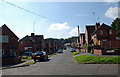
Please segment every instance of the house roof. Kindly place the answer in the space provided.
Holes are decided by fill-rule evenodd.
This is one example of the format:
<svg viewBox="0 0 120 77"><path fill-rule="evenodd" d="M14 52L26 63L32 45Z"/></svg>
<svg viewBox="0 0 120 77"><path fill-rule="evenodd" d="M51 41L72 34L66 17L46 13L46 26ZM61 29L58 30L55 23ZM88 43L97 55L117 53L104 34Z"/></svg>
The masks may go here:
<svg viewBox="0 0 120 77"><path fill-rule="evenodd" d="M109 26L103 23L103 24L98 27L98 28L93 32L92 37L96 32L97 31L100 29L111 29L113 28Z"/></svg>
<svg viewBox="0 0 120 77"><path fill-rule="evenodd" d="M5 23L4 26L3 24L0 28L2 29L5 28L9 30L17 39L19 39L10 29L10 27L9 29ZM3 33L3 30L2 31Z"/></svg>
<svg viewBox="0 0 120 77"><path fill-rule="evenodd" d="M35 43L40 43L42 41L43 35L38 35L31 37L33 36L27 36L29 35L26 36L19 41L31 41Z"/></svg>
<svg viewBox="0 0 120 77"><path fill-rule="evenodd" d="M95 25L88 25L87 24L86 29L88 32L89 33L93 33L95 30Z"/></svg>

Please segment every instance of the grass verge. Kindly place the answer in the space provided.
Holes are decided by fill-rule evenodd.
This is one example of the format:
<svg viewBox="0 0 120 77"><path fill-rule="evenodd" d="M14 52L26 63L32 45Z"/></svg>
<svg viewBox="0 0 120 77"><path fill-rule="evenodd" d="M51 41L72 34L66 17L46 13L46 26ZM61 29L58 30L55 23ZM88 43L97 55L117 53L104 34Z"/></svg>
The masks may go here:
<svg viewBox="0 0 120 77"><path fill-rule="evenodd" d="M120 64L120 56L116 57L106 57L92 56L86 55L83 55L75 57L75 61L76 59L77 63L84 64Z"/></svg>
<svg viewBox="0 0 120 77"><path fill-rule="evenodd" d="M81 54L79 52L72 52L72 56L73 55Z"/></svg>
<svg viewBox="0 0 120 77"><path fill-rule="evenodd" d="M31 64L35 64L34 60L33 62L32 62L25 63L30 65Z"/></svg>
<svg viewBox="0 0 120 77"><path fill-rule="evenodd" d="M50 57L59 53L57 52L55 53L54 53L50 55L47 56Z"/></svg>
<svg viewBox="0 0 120 77"><path fill-rule="evenodd" d="M30 60L33 58L28 56L23 56L22 58L21 56L21 61L25 61Z"/></svg>

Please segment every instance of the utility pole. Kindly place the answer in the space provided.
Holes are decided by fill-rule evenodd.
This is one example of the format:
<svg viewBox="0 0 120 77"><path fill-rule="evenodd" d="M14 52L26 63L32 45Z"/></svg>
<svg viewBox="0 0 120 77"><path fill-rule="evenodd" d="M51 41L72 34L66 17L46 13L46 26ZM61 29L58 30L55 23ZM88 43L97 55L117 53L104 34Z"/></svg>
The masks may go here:
<svg viewBox="0 0 120 77"><path fill-rule="evenodd" d="M95 12L91 13L94 15L94 23L96 23L95 20Z"/></svg>

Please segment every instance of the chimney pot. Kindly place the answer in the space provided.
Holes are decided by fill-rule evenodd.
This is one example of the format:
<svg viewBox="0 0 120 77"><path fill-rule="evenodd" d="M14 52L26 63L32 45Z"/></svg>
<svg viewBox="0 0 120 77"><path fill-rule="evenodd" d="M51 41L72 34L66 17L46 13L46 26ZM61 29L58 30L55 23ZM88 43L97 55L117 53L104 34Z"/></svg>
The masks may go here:
<svg viewBox="0 0 120 77"><path fill-rule="evenodd" d="M99 21L98 23L96 23L95 27L96 31L100 25Z"/></svg>
<svg viewBox="0 0 120 77"><path fill-rule="evenodd" d="M31 36L34 37L36 35L33 33L31 33Z"/></svg>

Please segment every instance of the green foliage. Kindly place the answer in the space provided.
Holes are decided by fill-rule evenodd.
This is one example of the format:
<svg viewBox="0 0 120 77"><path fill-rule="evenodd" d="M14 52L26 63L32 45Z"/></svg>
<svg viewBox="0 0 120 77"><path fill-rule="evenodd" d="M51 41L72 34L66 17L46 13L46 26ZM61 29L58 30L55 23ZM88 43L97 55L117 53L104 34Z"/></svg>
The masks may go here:
<svg viewBox="0 0 120 77"><path fill-rule="evenodd" d="M96 46L98 44L96 43L93 45Z"/></svg>
<svg viewBox="0 0 120 77"><path fill-rule="evenodd" d="M25 63L30 65L31 64L35 64L34 60L33 62L32 62Z"/></svg>
<svg viewBox="0 0 120 77"><path fill-rule="evenodd" d="M72 43L74 40L74 38L79 38L75 36L71 36L73 37L70 37L66 39L64 39L63 44L68 43Z"/></svg>
<svg viewBox="0 0 120 77"><path fill-rule="evenodd" d="M21 59L22 61L31 60L33 58L29 56L22 56Z"/></svg>
<svg viewBox="0 0 120 77"><path fill-rule="evenodd" d="M120 64L120 56L116 57L106 57L92 56L86 55L83 55L75 57L75 58L78 63L87 64Z"/></svg>
<svg viewBox="0 0 120 77"><path fill-rule="evenodd" d="M50 57L59 53L57 52L55 53L54 53L50 55L47 56Z"/></svg>
<svg viewBox="0 0 120 77"><path fill-rule="evenodd" d="M120 19L118 18L117 18L112 22L111 26L116 30L116 36L120 37Z"/></svg>
<svg viewBox="0 0 120 77"><path fill-rule="evenodd" d="M83 44L85 45L81 47L84 49L89 49L87 48L92 49L93 47L93 46L85 44Z"/></svg>
<svg viewBox="0 0 120 77"><path fill-rule="evenodd" d="M81 54L79 52L72 52L72 56L73 55Z"/></svg>

